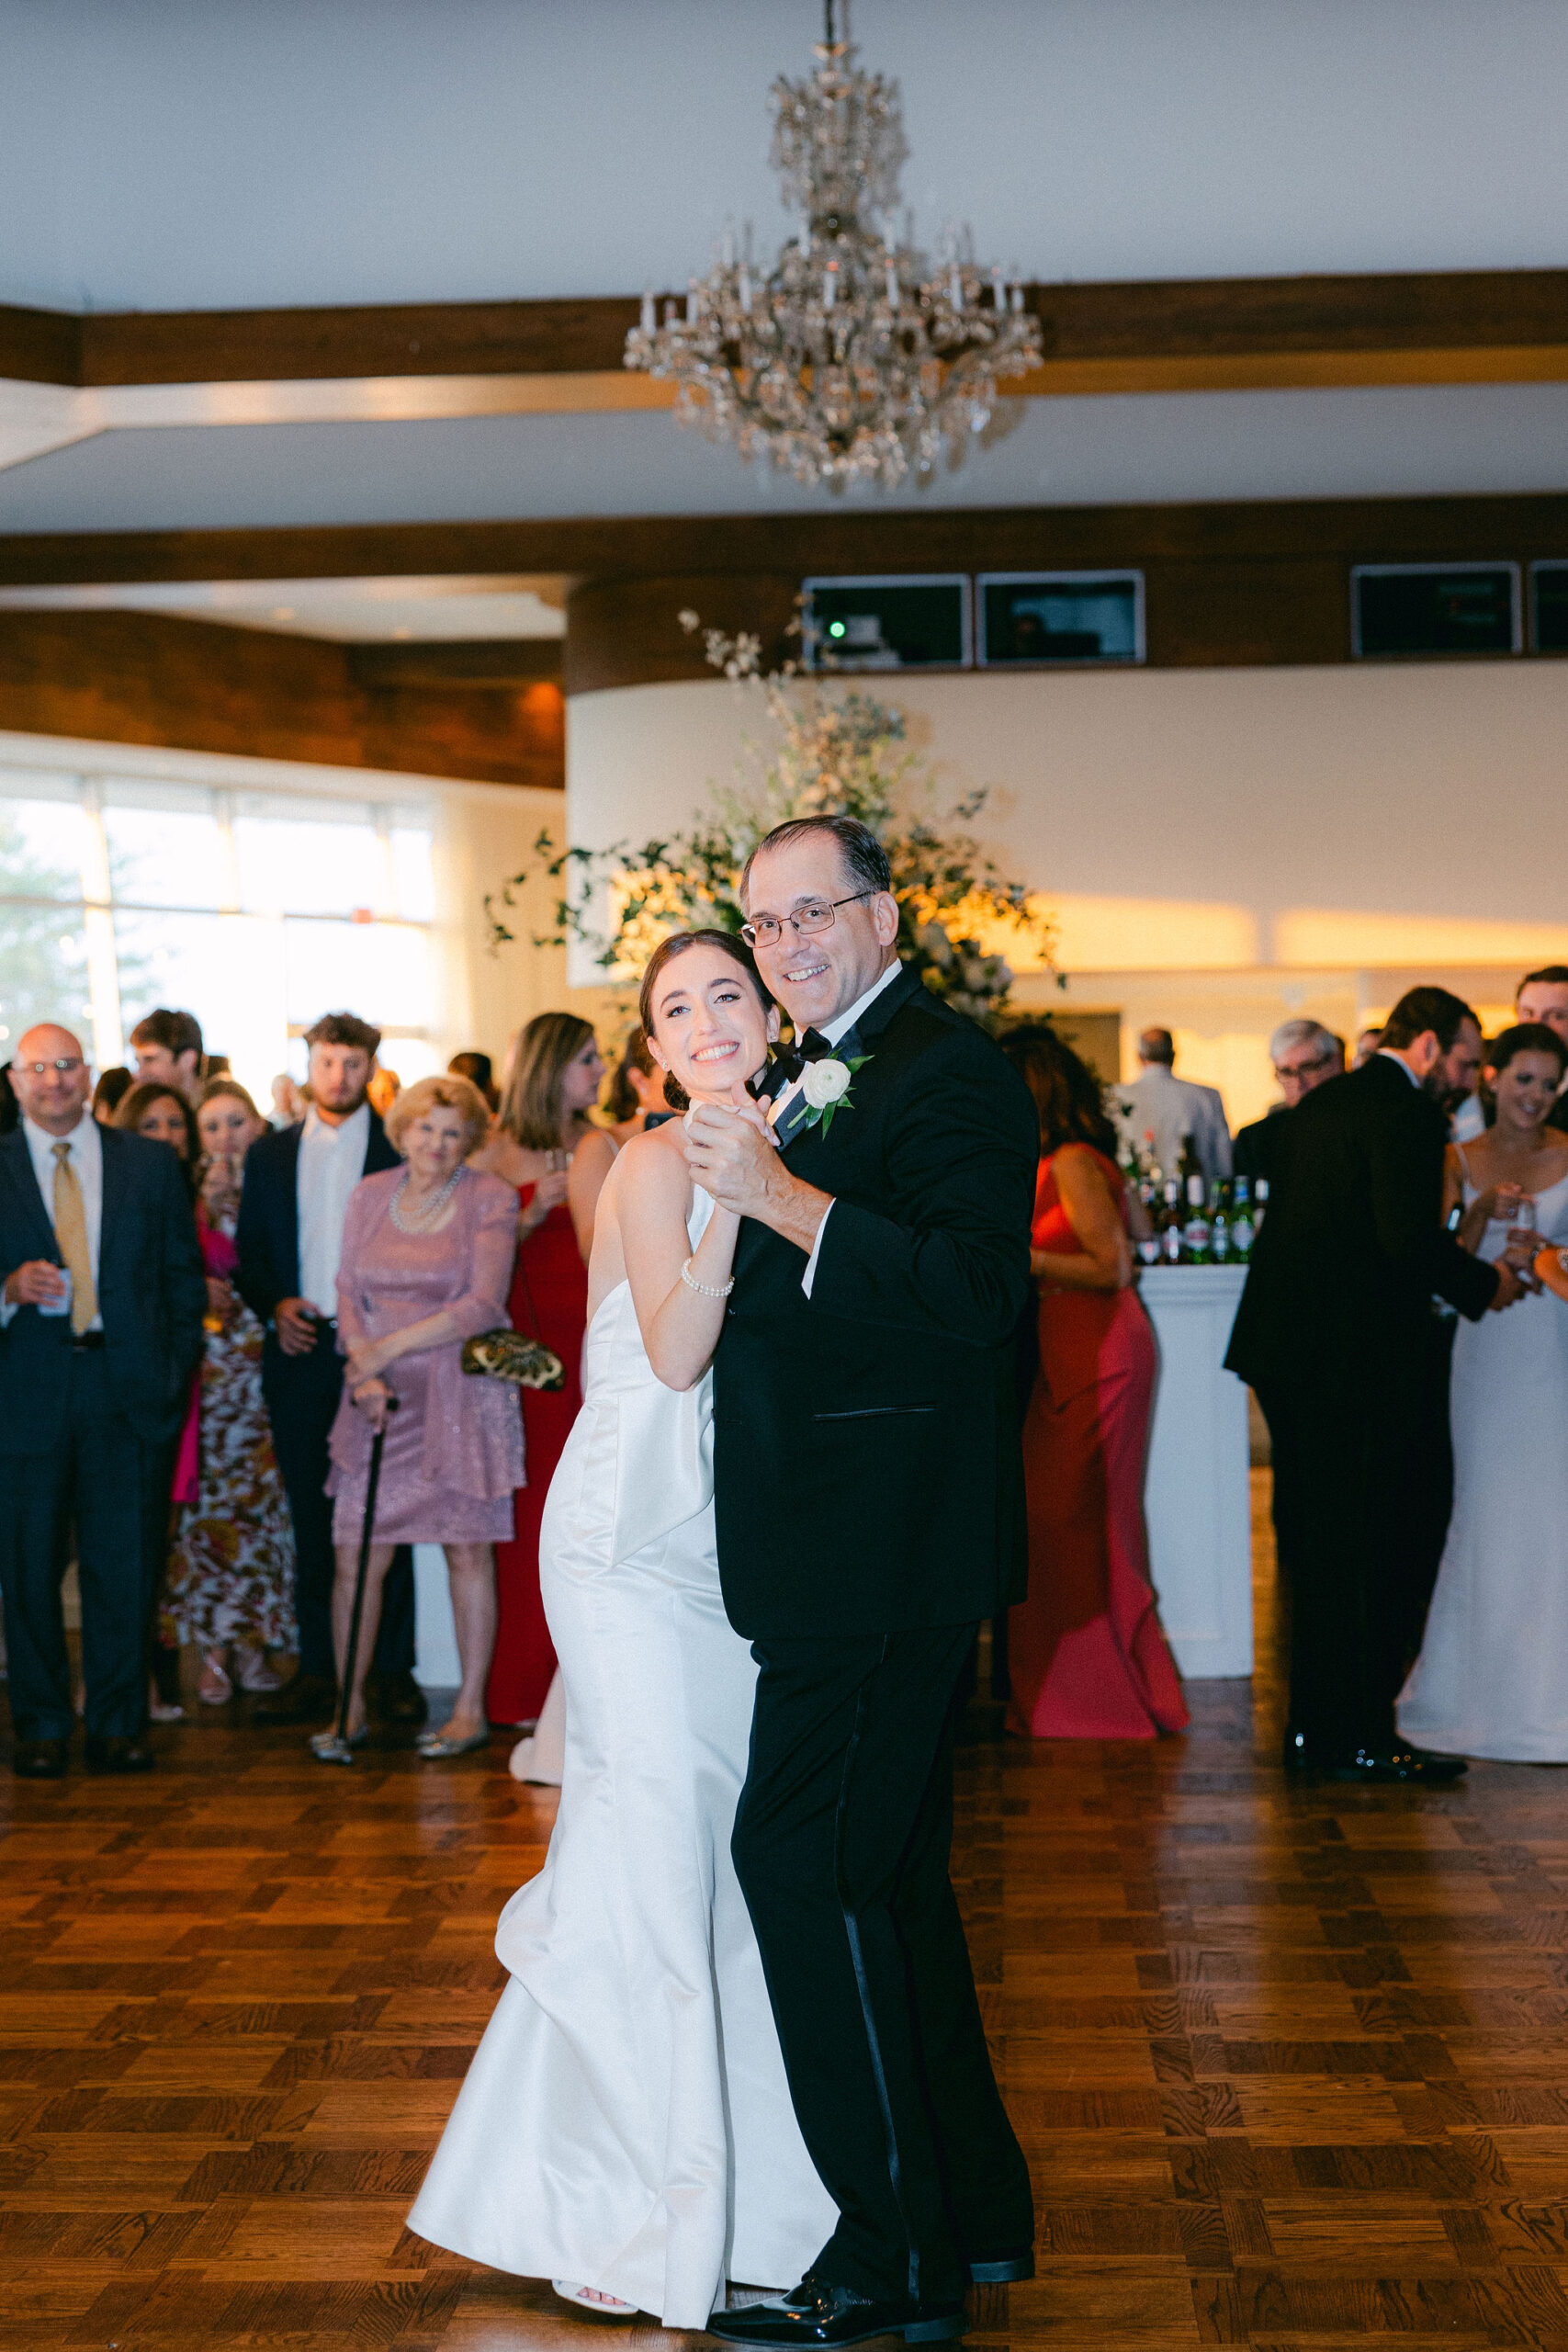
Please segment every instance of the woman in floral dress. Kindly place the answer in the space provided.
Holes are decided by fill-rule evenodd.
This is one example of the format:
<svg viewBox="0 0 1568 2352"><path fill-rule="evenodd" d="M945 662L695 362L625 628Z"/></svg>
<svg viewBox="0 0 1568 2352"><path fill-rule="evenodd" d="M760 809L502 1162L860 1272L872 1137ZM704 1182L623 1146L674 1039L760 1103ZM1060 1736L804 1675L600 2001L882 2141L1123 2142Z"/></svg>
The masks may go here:
<svg viewBox="0 0 1568 2352"><path fill-rule="evenodd" d="M208 1276L209 1308L199 1382L199 1468L196 1498L183 1509L170 1567L164 1621L175 1641L199 1643L203 1655L198 1697L220 1706L231 1697L235 1679L249 1691L267 1691L279 1687L265 1654L296 1645L293 1604L294 1543L288 1503L274 1453L261 1384L264 1328L233 1289L234 1235L245 1152L266 1128L245 1089L230 1078L209 1082L197 1117L203 1154L197 1222Z"/></svg>

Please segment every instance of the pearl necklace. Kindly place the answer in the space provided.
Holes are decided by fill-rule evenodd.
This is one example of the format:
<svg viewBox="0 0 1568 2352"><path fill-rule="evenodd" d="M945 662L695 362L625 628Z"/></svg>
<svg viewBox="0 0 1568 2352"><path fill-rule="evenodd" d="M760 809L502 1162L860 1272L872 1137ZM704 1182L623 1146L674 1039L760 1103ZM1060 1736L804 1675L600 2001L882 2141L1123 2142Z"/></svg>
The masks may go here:
<svg viewBox="0 0 1568 2352"><path fill-rule="evenodd" d="M389 1204L389 1214L395 1227L403 1235L417 1236L430 1229L451 1197L465 1170L460 1164L439 1193L429 1204L412 1218L406 1216L401 1205L401 1196L409 1182L409 1173L405 1171Z"/></svg>

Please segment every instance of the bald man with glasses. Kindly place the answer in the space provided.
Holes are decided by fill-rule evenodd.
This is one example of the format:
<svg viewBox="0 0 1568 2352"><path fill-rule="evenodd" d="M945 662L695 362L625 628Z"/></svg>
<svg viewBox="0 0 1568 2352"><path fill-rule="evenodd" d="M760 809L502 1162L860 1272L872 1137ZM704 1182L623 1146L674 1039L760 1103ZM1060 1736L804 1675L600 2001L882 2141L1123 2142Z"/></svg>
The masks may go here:
<svg viewBox="0 0 1568 2352"><path fill-rule="evenodd" d="M81 1589L88 1769L118 1773L146 1770L147 1634L157 1561L148 1531L164 1521L167 1474L201 1347L207 1290L195 1224L176 1155L168 1146L96 1123L88 1108L92 1080L79 1041L61 1025L40 1024L22 1036L10 1073L22 1117L0 1141L0 1568L18 1777L61 1778L73 1720L60 1588L68 1531L73 1524Z"/></svg>

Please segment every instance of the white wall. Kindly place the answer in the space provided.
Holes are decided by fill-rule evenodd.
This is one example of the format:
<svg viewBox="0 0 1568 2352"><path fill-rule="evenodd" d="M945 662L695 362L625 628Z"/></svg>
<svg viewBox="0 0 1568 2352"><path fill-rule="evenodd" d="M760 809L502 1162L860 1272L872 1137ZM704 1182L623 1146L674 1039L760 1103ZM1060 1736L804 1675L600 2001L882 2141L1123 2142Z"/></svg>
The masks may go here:
<svg viewBox="0 0 1568 2352"><path fill-rule="evenodd" d="M614 293L684 281L730 210L753 216L769 248L783 223L766 159L771 78L808 69L819 0L0 0L0 299L75 308L158 309ZM1554 0L858 0L854 28L867 62L902 79L911 156L904 187L926 235L950 214L972 219L982 248L1040 277L1092 278L1558 266L1568 220L1568 11Z"/></svg>
<svg viewBox="0 0 1568 2352"><path fill-rule="evenodd" d="M1059 915L1069 1004L1121 1008L1129 1029L1159 1019L1183 1033L1187 1073L1224 1085L1235 1120L1269 1099L1265 1037L1280 1018L1303 1010L1343 1030L1389 1003L1412 977L1458 978L1488 1007L1530 963L1568 957L1568 871L1557 853L1568 758L1568 664L1501 663L901 677L881 688L905 709L947 802L977 785L994 795L976 830ZM767 736L755 697L717 681L623 689L573 698L568 705L568 798L574 840L596 845L679 824L735 766L743 735ZM1053 983L1027 983L1025 1000L1057 1001Z"/></svg>

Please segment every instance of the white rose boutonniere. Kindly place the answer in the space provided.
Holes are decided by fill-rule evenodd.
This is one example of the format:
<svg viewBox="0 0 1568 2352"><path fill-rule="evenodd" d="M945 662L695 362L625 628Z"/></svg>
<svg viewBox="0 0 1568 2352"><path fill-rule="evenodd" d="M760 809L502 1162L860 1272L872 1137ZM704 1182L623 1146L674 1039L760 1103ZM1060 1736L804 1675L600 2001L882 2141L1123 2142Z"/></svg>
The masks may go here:
<svg viewBox="0 0 1568 2352"><path fill-rule="evenodd" d="M824 1139L829 1134L837 1112L854 1108L850 1093L853 1077L871 1057L859 1056L847 1062L829 1056L807 1063L801 1077L802 1094L811 1109L800 1124L807 1128L820 1124Z"/></svg>

